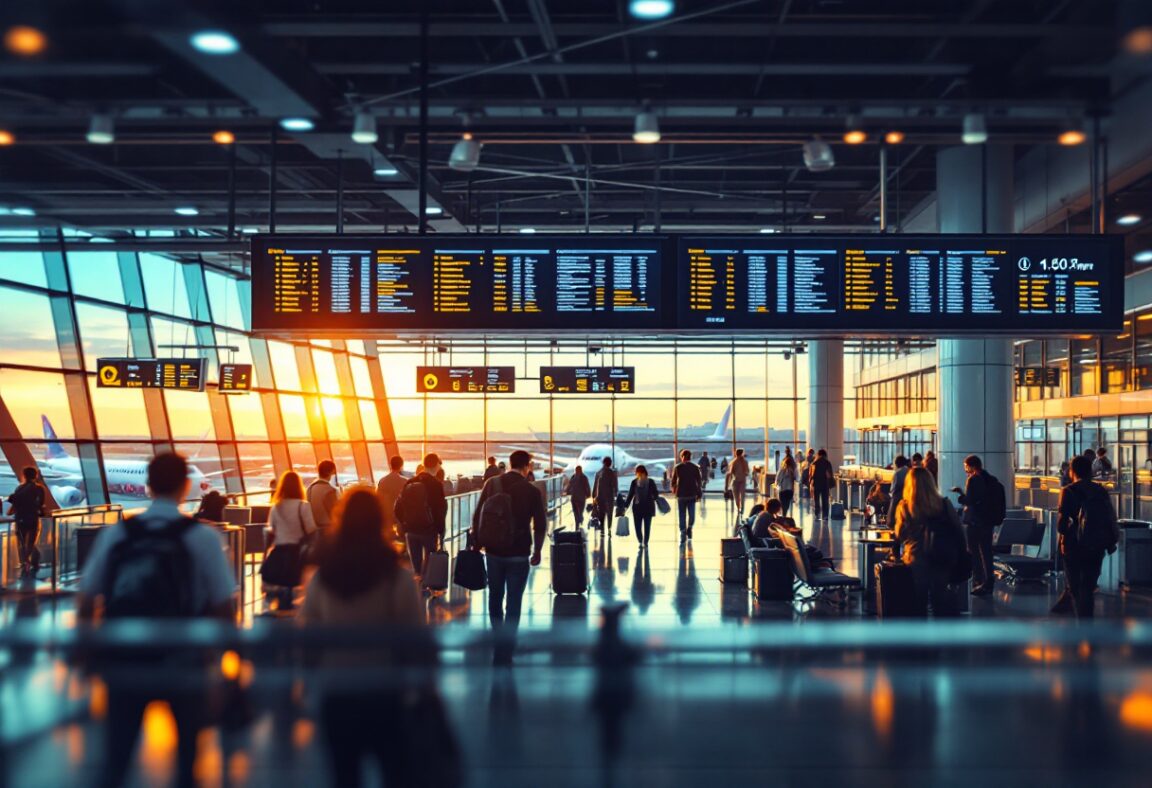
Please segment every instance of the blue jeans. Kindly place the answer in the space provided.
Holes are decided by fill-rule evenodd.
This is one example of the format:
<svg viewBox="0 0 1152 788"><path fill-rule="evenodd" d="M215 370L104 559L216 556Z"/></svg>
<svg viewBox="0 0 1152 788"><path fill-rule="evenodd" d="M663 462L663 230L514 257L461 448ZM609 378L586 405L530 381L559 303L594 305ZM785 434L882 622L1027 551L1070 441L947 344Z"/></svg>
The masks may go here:
<svg viewBox="0 0 1152 788"><path fill-rule="evenodd" d="M409 534L405 537L412 564L414 574L422 575L424 564L428 554L436 549L438 538L436 534L426 535Z"/></svg>
<svg viewBox="0 0 1152 788"><path fill-rule="evenodd" d="M525 591L530 569L528 556L503 557L486 555L489 597L488 601L490 620L493 630L500 630L506 623L513 634L519 624L522 600ZM507 610L505 611L505 591L507 591Z"/></svg>
<svg viewBox="0 0 1152 788"><path fill-rule="evenodd" d="M679 529L683 538L686 532L690 532L695 523L696 507L696 498L677 498L679 521Z"/></svg>

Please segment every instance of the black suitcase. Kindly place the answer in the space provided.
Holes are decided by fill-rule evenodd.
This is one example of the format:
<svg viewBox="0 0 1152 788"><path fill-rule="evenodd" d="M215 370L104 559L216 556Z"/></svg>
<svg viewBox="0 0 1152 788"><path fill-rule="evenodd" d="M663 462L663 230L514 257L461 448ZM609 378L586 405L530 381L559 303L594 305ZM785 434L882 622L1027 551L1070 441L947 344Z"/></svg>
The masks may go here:
<svg viewBox="0 0 1152 788"><path fill-rule="evenodd" d="M588 588L588 571L587 548L583 530L575 531L557 531L553 533L550 555L553 592L559 594L584 594Z"/></svg>
<svg viewBox="0 0 1152 788"><path fill-rule="evenodd" d="M875 565L876 581L876 606L878 618L882 619L919 617L924 614L918 610L913 572L911 567L903 563L886 561Z"/></svg>
<svg viewBox="0 0 1152 788"><path fill-rule="evenodd" d="M754 568L753 581L753 591L759 601L789 601L793 600L794 580L790 553L786 549L753 549L752 554Z"/></svg>
<svg viewBox="0 0 1152 788"><path fill-rule="evenodd" d="M721 558L725 558L745 557L745 552L744 543L742 538L721 538Z"/></svg>
<svg viewBox="0 0 1152 788"><path fill-rule="evenodd" d="M748 562L746 557L742 555L735 557L726 557L722 558L720 577L721 582L727 584L743 584L746 588L748 580Z"/></svg>

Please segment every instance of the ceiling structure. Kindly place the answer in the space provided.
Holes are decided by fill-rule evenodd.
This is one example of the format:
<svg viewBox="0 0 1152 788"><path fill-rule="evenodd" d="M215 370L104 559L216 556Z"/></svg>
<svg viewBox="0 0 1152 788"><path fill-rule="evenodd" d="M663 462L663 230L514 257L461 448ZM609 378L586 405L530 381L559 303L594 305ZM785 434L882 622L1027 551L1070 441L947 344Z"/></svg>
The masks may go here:
<svg viewBox="0 0 1152 788"><path fill-rule="evenodd" d="M182 228L216 236L270 227L283 231L333 231L340 213L345 231L418 230L422 21L427 12L428 204L444 211L427 219L430 232L552 231L876 231L880 213L880 143L886 131L904 132L903 143L888 146L888 221L894 227L935 191L935 149L958 143L964 114L984 114L992 144L1055 145L1058 132L1107 113L1112 102L1148 79L1148 67L1119 54L1121 0L874 0L680 0L672 17L650 23L631 18L626 0L390 0L279 0L265 3L132 0L7 0L0 9L0 25L31 24L47 33L47 49L33 57L0 52L0 127L15 134L16 144L0 148L0 205L29 207L43 225L67 224L111 237L121 228ZM240 50L226 56L199 53L188 40L198 30L224 30L236 37ZM815 134L832 143L837 165L827 173L807 170L800 147ZM479 166L465 173L448 167L450 151L465 129L482 145ZM662 135L658 145L632 142L633 119L644 108L657 114ZM91 145L84 135L94 112L114 117L115 143ZM349 136L357 112L374 114L380 138L375 144L356 144ZM849 116L856 116L869 141L853 146L840 141ZM309 117L316 129L295 134L277 128L283 117ZM212 134L223 129L236 135L232 146L213 143ZM196 208L194 217L174 214L180 207Z"/></svg>

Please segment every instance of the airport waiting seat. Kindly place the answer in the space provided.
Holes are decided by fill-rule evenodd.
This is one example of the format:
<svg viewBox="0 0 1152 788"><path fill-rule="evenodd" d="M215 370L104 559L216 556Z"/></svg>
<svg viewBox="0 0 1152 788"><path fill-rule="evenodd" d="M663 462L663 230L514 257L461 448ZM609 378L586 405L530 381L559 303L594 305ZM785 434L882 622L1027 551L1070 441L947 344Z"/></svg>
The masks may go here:
<svg viewBox="0 0 1152 788"><path fill-rule="evenodd" d="M777 528L773 531L791 555L793 570L800 588L807 589L808 595L804 601L826 599L826 594L835 592L836 598L835 603L842 608L846 605L848 591L859 590L861 586L860 579L831 569L813 569L802 536L790 533L784 529Z"/></svg>
<svg viewBox="0 0 1152 788"><path fill-rule="evenodd" d="M995 567L1004 580L1012 584L1022 580L1038 580L1056 568L1052 557L1040 557L1047 524L1038 520L1030 513L1019 514L1012 512L1012 516L1005 519L997 532L994 547L995 554L994 561ZM1020 554L1011 552L1016 545L1028 549L1035 548L1035 554Z"/></svg>

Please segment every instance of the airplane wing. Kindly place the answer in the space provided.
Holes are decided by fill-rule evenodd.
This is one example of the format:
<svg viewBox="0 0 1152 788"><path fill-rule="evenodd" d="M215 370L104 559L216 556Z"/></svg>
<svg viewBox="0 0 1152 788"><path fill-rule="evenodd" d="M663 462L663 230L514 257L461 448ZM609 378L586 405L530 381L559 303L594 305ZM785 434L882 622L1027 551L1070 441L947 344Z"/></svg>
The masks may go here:
<svg viewBox="0 0 1152 788"><path fill-rule="evenodd" d="M557 466L561 465L566 466L578 460L580 456L576 455L565 456L557 454L551 454L536 447L509 445L500 445L500 449L510 452L519 450L528 451L537 462L545 462L551 466Z"/></svg>

